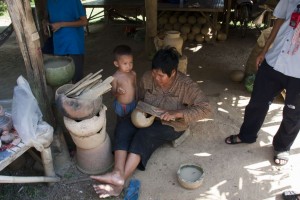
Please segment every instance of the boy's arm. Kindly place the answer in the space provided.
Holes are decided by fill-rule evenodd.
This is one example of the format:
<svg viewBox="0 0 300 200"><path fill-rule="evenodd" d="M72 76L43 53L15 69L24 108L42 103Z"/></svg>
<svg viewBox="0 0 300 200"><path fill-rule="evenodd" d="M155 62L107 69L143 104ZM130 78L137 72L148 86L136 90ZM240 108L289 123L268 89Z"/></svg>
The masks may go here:
<svg viewBox="0 0 300 200"><path fill-rule="evenodd" d="M135 92L135 99L137 102L138 98L138 90L137 81L136 74L134 71L134 78Z"/></svg>
<svg viewBox="0 0 300 200"><path fill-rule="evenodd" d="M112 86L112 90L111 91L113 96L116 97L118 95L117 92L117 82L116 77L113 76L114 78L111 84Z"/></svg>

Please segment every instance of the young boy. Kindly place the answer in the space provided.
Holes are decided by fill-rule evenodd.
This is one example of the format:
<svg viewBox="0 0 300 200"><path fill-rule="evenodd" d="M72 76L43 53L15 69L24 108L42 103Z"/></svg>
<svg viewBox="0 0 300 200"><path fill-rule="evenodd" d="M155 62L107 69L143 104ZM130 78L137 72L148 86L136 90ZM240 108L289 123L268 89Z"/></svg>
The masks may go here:
<svg viewBox="0 0 300 200"><path fill-rule="evenodd" d="M112 93L116 98L113 105L116 113L119 117L123 117L131 113L135 109L136 105L137 90L136 81L136 74L133 70L133 57L132 52L130 47L126 45L120 45L115 48L113 52L114 56L114 65L117 67L117 71L113 74L114 79L112 83Z"/></svg>

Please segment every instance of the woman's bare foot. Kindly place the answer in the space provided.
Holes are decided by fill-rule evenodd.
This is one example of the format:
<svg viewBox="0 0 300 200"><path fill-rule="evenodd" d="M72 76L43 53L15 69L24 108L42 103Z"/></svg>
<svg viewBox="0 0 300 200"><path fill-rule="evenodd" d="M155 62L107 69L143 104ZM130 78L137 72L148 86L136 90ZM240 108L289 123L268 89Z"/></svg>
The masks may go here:
<svg viewBox="0 0 300 200"><path fill-rule="evenodd" d="M90 176L91 178L100 182L103 183L111 184L117 186L123 186L125 181L124 182L124 178L122 177L120 172L118 171L113 171L113 172L102 175L96 176Z"/></svg>
<svg viewBox="0 0 300 200"><path fill-rule="evenodd" d="M121 193L124 187L123 185L121 186L114 185L110 184L101 184L97 185L93 185L94 189L99 196L99 198L105 198L113 196L119 196Z"/></svg>

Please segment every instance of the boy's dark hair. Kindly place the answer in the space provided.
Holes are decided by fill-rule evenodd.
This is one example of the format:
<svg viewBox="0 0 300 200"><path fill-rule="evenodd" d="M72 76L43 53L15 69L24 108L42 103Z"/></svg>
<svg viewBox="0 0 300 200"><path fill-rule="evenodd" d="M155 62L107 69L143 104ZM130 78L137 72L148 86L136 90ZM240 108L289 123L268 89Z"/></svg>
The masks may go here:
<svg viewBox="0 0 300 200"><path fill-rule="evenodd" d="M159 69L164 73L168 75L168 77L170 77L172 73L173 69L177 71L179 60L179 54L176 49L176 48L169 46L159 50L154 56L152 60L152 69Z"/></svg>
<svg viewBox="0 0 300 200"><path fill-rule="evenodd" d="M130 47L127 45L119 45L115 47L113 51L115 61L116 60L118 60L120 56L127 55L132 55L132 51Z"/></svg>

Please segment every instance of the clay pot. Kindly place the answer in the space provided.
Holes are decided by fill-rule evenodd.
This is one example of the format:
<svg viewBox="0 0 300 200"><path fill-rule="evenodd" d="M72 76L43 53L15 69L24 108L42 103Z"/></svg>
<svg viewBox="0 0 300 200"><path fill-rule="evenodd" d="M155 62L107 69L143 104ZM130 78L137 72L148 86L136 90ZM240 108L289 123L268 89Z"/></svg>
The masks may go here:
<svg viewBox="0 0 300 200"><path fill-rule="evenodd" d="M230 79L235 82L241 82L244 78L245 74L244 71L240 70L235 70L231 71L230 75Z"/></svg>
<svg viewBox="0 0 300 200"><path fill-rule="evenodd" d="M2 106L0 104L0 129L1 133L3 131L9 131L12 129L13 121L12 123L12 118L10 114L6 113L5 112Z"/></svg>
<svg viewBox="0 0 300 200"><path fill-rule="evenodd" d="M164 47L168 46L175 47L179 54L182 55L183 38L180 36L180 32L178 31L168 31L167 30L166 35L163 42L164 43Z"/></svg>
<svg viewBox="0 0 300 200"><path fill-rule="evenodd" d="M72 58L63 56L48 56L44 58L44 63L46 80L47 84L54 87L62 85L67 83L71 81L74 75L75 71L75 67Z"/></svg>
<svg viewBox="0 0 300 200"><path fill-rule="evenodd" d="M107 110L106 106L103 105L103 106L100 112L99 111L99 115L96 115L91 118L79 121L71 119L67 117L64 117L64 123L68 131L79 137L86 137L91 136L95 134L100 131L104 125L105 127L106 117L106 110Z"/></svg>
<svg viewBox="0 0 300 200"><path fill-rule="evenodd" d="M188 64L187 56L183 55L179 58L178 69L179 71L185 74L187 73L187 62Z"/></svg>
<svg viewBox="0 0 300 200"><path fill-rule="evenodd" d="M77 147L78 147L82 149L92 149L102 145L105 140L106 137L108 137L106 131L106 126L107 125L103 126L101 130L94 134L90 136L86 136L80 137L75 134L71 132L69 132L73 140Z"/></svg>
<svg viewBox="0 0 300 200"><path fill-rule="evenodd" d="M93 119L89 119L81 121L76 124L76 121L69 119L65 117L64 120L67 125L66 126L73 140L77 147L84 149L90 149L95 148L103 143L105 139L107 133L106 132L106 117L107 116L103 115L105 117L93 117ZM87 126L92 127L96 127L95 129L91 128L92 129L86 129ZM72 123L74 127L70 128L71 125L72 127ZM94 130L98 130L94 132L92 132ZM97 124L99 123L100 125ZM75 128L77 127L78 129Z"/></svg>
<svg viewBox="0 0 300 200"><path fill-rule="evenodd" d="M133 124L138 128L142 128L149 127L153 122L155 118L155 116L153 116L147 117L147 114L143 112L138 109L135 109L131 114L131 119Z"/></svg>
<svg viewBox="0 0 300 200"><path fill-rule="evenodd" d="M84 173L89 174L101 174L106 172L112 168L113 164L113 155L111 151L111 144L109 136L105 133L106 136L104 142L100 145L95 148L91 149L83 149L79 147L77 147L76 156L76 165L79 170Z"/></svg>
<svg viewBox="0 0 300 200"><path fill-rule="evenodd" d="M178 172L177 170L177 175L178 181L182 187L186 188L187 189L195 189L201 186L203 182L204 177L204 173L203 169L199 166L194 164L184 164L180 166Z"/></svg>
<svg viewBox="0 0 300 200"><path fill-rule="evenodd" d="M101 95L94 99L82 99L70 98L65 95L64 92L71 87L72 87L72 84L67 84L60 87L56 90L55 97L56 105L58 110L60 110L63 115L69 118L76 120L82 120L90 118L96 115L100 111L102 104L102 95Z"/></svg>

